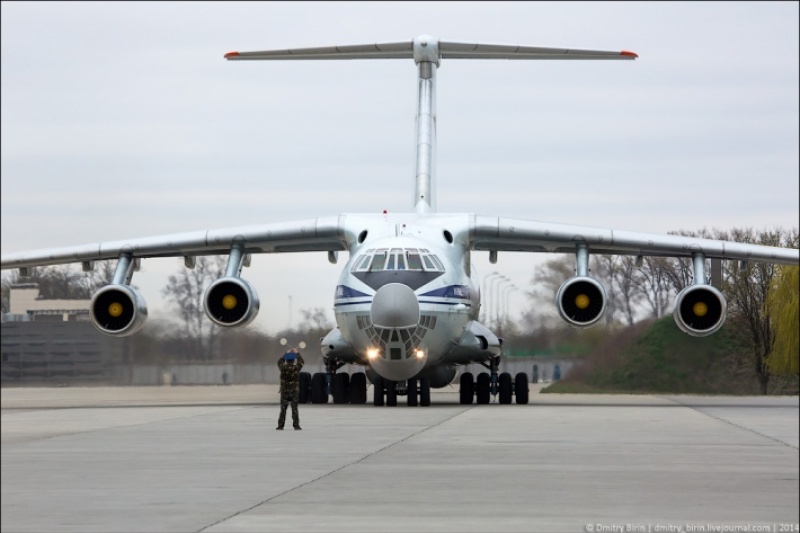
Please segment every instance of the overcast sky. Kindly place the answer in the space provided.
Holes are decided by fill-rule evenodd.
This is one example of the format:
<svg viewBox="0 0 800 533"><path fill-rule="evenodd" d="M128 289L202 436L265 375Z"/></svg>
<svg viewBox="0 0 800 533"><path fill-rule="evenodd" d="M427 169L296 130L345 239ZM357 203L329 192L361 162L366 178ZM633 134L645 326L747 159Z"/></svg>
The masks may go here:
<svg viewBox="0 0 800 533"><path fill-rule="evenodd" d="M447 40L632 51L640 56L633 62L443 60L437 76L437 200L439 212L469 212L660 233L675 230L794 227L798 225L798 41L798 3L536 2L349 3L213 2L2 2L2 253L346 213L413 211L416 69L412 59L371 61L226 62L225 52L410 40L425 33ZM325 308L332 321L332 298L341 265L329 265L325 253L258 255L242 275L254 284L262 300L255 326L272 332L300 321L300 309ZM550 256L502 253L494 266L483 251L472 257L480 274L500 271L520 289L508 298L513 316L522 311L535 266ZM181 260L146 260L134 279L151 307L150 321L168 312L159 292Z"/></svg>

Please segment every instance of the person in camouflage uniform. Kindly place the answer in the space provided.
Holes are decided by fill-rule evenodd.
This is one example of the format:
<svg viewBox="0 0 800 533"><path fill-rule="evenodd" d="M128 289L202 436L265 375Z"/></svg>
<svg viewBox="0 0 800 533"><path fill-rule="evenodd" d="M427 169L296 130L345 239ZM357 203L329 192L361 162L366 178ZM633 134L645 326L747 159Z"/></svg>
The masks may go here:
<svg viewBox="0 0 800 533"><path fill-rule="evenodd" d="M295 430L301 430L299 423L298 405L299 397L299 376L304 363L302 356L294 348L287 352L279 359L278 364L280 371L280 402L281 408L278 423L277 430L283 430L285 421L288 404L291 403L293 424Z"/></svg>

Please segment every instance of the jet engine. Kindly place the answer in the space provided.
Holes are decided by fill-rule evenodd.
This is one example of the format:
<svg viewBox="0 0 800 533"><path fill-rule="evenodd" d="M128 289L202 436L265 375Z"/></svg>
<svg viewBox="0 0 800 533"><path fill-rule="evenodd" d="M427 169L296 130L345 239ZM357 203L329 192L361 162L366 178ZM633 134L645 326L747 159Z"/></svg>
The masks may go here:
<svg viewBox="0 0 800 533"><path fill-rule="evenodd" d="M111 284L100 289L93 297L90 304L90 315L93 325L100 331L105 334L118 337L128 336L138 331L143 325L147 317L148 312L145 300L135 289L128 285L116 284Z"/></svg>
<svg viewBox="0 0 800 533"><path fill-rule="evenodd" d="M257 315L260 303L257 293L248 282L240 278L232 276L225 276L214 281L207 289L204 296L204 307L207 315L215 323L224 327L234 327L246 325L252 321Z"/></svg>
<svg viewBox="0 0 800 533"><path fill-rule="evenodd" d="M604 287L593 278L586 276L576 276L569 279L561 285L556 297L558 310L561 317L571 325L579 327L587 327L596 323L604 314L606 307L606 297Z"/></svg>
<svg viewBox="0 0 800 533"><path fill-rule="evenodd" d="M710 285L699 284L687 287L678 294L673 315L676 323L681 330L690 335L697 337L709 336L719 330L725 321L727 309L727 302L719 290Z"/></svg>

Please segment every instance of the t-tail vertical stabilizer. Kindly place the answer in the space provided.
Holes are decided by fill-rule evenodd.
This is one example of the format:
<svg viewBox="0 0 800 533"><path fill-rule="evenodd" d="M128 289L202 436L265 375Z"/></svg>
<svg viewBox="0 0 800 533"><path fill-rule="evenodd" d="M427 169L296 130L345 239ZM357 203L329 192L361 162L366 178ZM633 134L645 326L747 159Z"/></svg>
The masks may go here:
<svg viewBox="0 0 800 533"><path fill-rule="evenodd" d="M303 60L346 59L386 59L413 58L418 68L418 97L416 123L415 211L419 213L436 213L435 194L436 115L435 106L436 73L442 58L461 59L614 59L631 60L637 57L636 53L624 51L606 51L535 47L530 46L442 41L435 37L427 35L421 35L410 41L372 44L274 50L251 52L230 52L224 56L229 60Z"/></svg>

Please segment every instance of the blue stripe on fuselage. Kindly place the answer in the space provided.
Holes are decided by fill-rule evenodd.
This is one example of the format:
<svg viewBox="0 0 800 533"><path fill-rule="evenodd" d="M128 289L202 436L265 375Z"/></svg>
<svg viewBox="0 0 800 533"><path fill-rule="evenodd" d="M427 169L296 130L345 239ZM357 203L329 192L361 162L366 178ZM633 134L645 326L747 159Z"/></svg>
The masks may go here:
<svg viewBox="0 0 800 533"><path fill-rule="evenodd" d="M417 297L457 299L457 302L437 301L426 299L419 299L419 303L449 306L461 304L471 306L470 293L469 287L464 285L450 285L420 295ZM372 304L371 296L347 286L338 284L334 306L344 306L366 304ZM353 302L346 302L340 301L352 298L362 298L367 297L370 299Z"/></svg>
<svg viewBox="0 0 800 533"><path fill-rule="evenodd" d="M432 297L455 298L470 300L470 288L465 285L450 285L419 295L422 297Z"/></svg>

